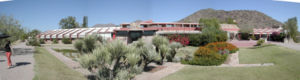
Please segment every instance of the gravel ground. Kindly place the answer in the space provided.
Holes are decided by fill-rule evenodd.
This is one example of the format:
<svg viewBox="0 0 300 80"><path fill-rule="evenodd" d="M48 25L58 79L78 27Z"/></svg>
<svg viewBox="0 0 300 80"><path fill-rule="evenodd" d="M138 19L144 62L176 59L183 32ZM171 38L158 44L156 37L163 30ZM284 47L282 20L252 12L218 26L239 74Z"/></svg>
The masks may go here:
<svg viewBox="0 0 300 80"><path fill-rule="evenodd" d="M273 44L274 44L285 47L292 49L299 50L300 52L300 44L294 43L287 43L273 42L269 42Z"/></svg>
<svg viewBox="0 0 300 80"><path fill-rule="evenodd" d="M154 72L144 72L141 74L136 76L134 80L158 80L162 79L162 78L167 76L183 68L184 66L183 64L179 63L165 62L162 66L166 67L158 71ZM152 64L147 65L150 66L156 66L158 65Z"/></svg>
<svg viewBox="0 0 300 80"><path fill-rule="evenodd" d="M86 76L88 76L92 74L86 69L81 67L81 64L80 66L79 62L74 61L71 59L65 56L61 53L59 53L51 49L51 47L45 47L46 50L53 55L58 59L68 66L68 67L77 71L85 75Z"/></svg>
<svg viewBox="0 0 300 80"><path fill-rule="evenodd" d="M11 57L12 63L14 67L8 69L7 63L7 59L4 52L1 52L0 59L0 80L32 80L35 74L34 73L34 62L33 53L34 48L32 47L26 46L25 43L19 43L18 45L12 46L13 50L12 56Z"/></svg>

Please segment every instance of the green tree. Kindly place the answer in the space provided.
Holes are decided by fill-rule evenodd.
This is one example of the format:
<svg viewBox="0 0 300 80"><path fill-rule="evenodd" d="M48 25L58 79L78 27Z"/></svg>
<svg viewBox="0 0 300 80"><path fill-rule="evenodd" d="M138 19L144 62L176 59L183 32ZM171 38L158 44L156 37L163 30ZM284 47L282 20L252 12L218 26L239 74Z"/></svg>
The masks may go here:
<svg viewBox="0 0 300 80"><path fill-rule="evenodd" d="M25 30L19 22L19 21L15 19L13 18L15 17L11 16L0 15L0 32L2 33L10 36L9 38L3 39L0 40L0 47L3 46L6 42L4 41L9 40L12 42L13 42L20 39L20 38L24 38L24 36L27 32Z"/></svg>
<svg viewBox="0 0 300 80"><path fill-rule="evenodd" d="M40 30L35 29L31 31L27 34L31 37L35 37L42 32L38 31Z"/></svg>
<svg viewBox="0 0 300 80"><path fill-rule="evenodd" d="M60 25L62 29L68 29L75 28L79 28L79 24L80 23L76 22L76 18L72 16L68 16L67 18L64 18L60 20L59 25Z"/></svg>
<svg viewBox="0 0 300 80"><path fill-rule="evenodd" d="M88 17L86 16L83 17L83 22L82 26L83 28L87 28L88 26Z"/></svg>
<svg viewBox="0 0 300 80"><path fill-rule="evenodd" d="M210 19L205 19L201 18L199 21L199 24L204 24L202 25L206 28L207 27L211 27L215 29L220 29L220 25L218 20L216 18Z"/></svg>
<svg viewBox="0 0 300 80"><path fill-rule="evenodd" d="M40 34L41 32L39 30L35 29L27 33L28 37L29 37L27 41L27 45L36 46L40 46L40 41L39 43L40 39L39 41L36 36Z"/></svg>
<svg viewBox="0 0 300 80"><path fill-rule="evenodd" d="M296 37L298 33L297 29L298 30L297 18L295 17L288 19L288 21L286 21L284 26L288 33L287 32L289 40L291 41L293 41L291 40L296 41Z"/></svg>
<svg viewBox="0 0 300 80"><path fill-rule="evenodd" d="M236 21L235 23L233 18L226 18L225 22L223 23L230 24L237 24Z"/></svg>
<svg viewBox="0 0 300 80"><path fill-rule="evenodd" d="M214 18L215 19L201 19L200 18L199 23L204 25L202 32L202 37L203 37L207 38L204 40L209 40L207 41L208 43L215 42L226 41L228 37L227 38L227 33L224 31L220 29L220 25L218 20Z"/></svg>

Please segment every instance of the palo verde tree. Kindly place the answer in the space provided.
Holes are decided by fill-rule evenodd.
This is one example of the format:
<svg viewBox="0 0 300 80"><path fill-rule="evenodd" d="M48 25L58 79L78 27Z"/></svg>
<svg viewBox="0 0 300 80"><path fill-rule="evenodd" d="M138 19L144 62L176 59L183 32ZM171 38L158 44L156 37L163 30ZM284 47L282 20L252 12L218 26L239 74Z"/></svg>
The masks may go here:
<svg viewBox="0 0 300 80"><path fill-rule="evenodd" d="M296 41L296 37L298 33L297 29L298 30L297 18L295 17L292 18L288 19L288 21L286 21L284 26L288 33L287 32L289 40L290 41Z"/></svg>
<svg viewBox="0 0 300 80"><path fill-rule="evenodd" d="M68 16L67 18L64 18L60 20L59 25L60 25L62 29L68 29L75 28L79 28L80 27L78 22L76 22L76 18L72 16Z"/></svg>
<svg viewBox="0 0 300 80"><path fill-rule="evenodd" d="M13 42L20 39L21 38L25 36L25 38L26 38L25 34L26 36L27 31L25 31L25 27L24 29L21 24L20 24L18 20L17 20L12 16L0 15L0 32L2 33L10 36L9 38L3 39L0 40L0 47L4 45L6 42L4 41L9 40L12 42Z"/></svg>
<svg viewBox="0 0 300 80"><path fill-rule="evenodd" d="M227 36L226 32L220 29L220 25L218 20L216 19L200 19L199 22L201 24L203 24L203 28L202 33L203 37L205 37L207 41L207 43L215 42L226 41L228 37Z"/></svg>

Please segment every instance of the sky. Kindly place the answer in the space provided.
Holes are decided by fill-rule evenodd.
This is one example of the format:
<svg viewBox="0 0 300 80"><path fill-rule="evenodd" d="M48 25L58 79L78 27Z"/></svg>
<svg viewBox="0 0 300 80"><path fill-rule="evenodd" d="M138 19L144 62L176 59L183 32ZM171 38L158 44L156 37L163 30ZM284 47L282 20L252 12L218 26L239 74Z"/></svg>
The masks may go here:
<svg viewBox="0 0 300 80"><path fill-rule="evenodd" d="M16 19L20 21L23 26L29 29L37 29L43 31L51 30L61 28L58 24L61 19L70 16L75 16L78 23L82 23L83 16L88 16L88 26L91 27L96 24L106 24L108 23L119 24L127 22L131 22L137 20L152 20L155 22L172 22L177 21L202 9L212 8L218 10L224 10L228 11L233 10L254 10L262 12L275 19L281 22L285 22L288 18L297 17L298 21L300 27L300 1L294 0L234 0L0 0L0 15L12 16ZM300 31L300 28L297 29Z"/></svg>

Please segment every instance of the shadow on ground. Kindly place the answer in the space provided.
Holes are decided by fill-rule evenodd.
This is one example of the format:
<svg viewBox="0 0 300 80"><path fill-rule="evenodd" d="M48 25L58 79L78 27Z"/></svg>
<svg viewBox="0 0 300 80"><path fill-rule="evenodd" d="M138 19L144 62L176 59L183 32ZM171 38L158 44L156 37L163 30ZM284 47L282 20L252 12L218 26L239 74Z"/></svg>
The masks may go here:
<svg viewBox="0 0 300 80"><path fill-rule="evenodd" d="M29 65L27 64L32 64L29 62L17 62L15 66L15 67Z"/></svg>
<svg viewBox="0 0 300 80"><path fill-rule="evenodd" d="M153 73L162 69L166 67L164 66L159 65L157 66L148 66L143 70L146 72L148 72Z"/></svg>
<svg viewBox="0 0 300 80"><path fill-rule="evenodd" d="M0 62L5 62L5 60L0 60Z"/></svg>

